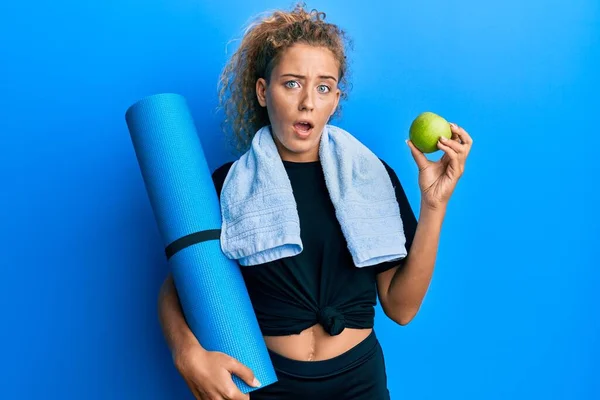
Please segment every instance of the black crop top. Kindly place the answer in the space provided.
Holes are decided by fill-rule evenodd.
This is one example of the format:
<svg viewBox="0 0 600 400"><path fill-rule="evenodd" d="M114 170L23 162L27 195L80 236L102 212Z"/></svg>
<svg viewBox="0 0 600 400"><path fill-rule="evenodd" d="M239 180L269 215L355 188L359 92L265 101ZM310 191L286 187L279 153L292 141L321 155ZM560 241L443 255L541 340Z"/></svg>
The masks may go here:
<svg viewBox="0 0 600 400"><path fill-rule="evenodd" d="M317 323L321 324L330 335L337 335L345 328L373 328L376 300L376 274L403 263L397 261L361 268L355 267L326 188L323 172L319 161L302 163L283 161L291 183L298 210L303 251L298 255L254 266L240 266L263 335L274 336L296 334ZM409 251L416 229L417 221L396 174L386 163L382 161L394 185L406 236L406 247ZM214 171L213 178L216 190L220 194L224 180L232 164L228 162Z"/></svg>

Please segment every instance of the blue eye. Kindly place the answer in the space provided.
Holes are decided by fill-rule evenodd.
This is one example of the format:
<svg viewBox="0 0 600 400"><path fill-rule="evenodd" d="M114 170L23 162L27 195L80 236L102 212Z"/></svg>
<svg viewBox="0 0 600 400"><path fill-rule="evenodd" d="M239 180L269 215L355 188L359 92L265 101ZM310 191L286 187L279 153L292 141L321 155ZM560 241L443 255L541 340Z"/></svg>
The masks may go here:
<svg viewBox="0 0 600 400"><path fill-rule="evenodd" d="M320 85L319 88L324 89L320 92L322 93L326 93L329 92L330 88L328 86L324 85Z"/></svg>
<svg viewBox="0 0 600 400"><path fill-rule="evenodd" d="M297 84L295 85L299 84L295 81L287 81L285 84L286 87L291 88L293 88L289 85L292 84Z"/></svg>

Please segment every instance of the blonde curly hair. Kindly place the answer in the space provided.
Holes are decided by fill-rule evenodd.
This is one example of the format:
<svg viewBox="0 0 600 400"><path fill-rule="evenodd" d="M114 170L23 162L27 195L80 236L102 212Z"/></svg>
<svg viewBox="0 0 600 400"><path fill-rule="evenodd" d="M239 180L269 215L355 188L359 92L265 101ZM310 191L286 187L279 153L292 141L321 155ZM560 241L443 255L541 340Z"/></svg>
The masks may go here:
<svg viewBox="0 0 600 400"><path fill-rule="evenodd" d="M243 152L248 148L256 131L262 127L270 124L267 110L259 104L256 95L256 79L263 78L269 83L270 75L284 51L291 46L298 43L325 47L333 53L339 64L339 88L341 92L340 101L347 98L347 90L348 64L345 53L351 44L344 31L336 25L325 22L326 14L313 9L309 12L304 9L304 4L300 3L290 12L276 11L267 16L252 23L246 29L240 45L222 71L219 81L219 104L225 115L223 122L223 129L226 135L231 137L234 144L238 151ZM336 115L341 111L339 106Z"/></svg>

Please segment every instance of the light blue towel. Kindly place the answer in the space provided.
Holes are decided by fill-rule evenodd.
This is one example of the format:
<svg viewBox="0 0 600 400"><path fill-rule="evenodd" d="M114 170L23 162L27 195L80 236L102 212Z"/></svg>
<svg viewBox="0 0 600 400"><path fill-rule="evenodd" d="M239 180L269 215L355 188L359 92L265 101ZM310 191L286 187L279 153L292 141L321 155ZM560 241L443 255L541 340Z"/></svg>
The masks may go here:
<svg viewBox="0 0 600 400"><path fill-rule="evenodd" d="M269 125L259 130L254 137L249 150L232 165L224 182L220 199L222 216L221 247L227 258L236 259L243 266L254 265L296 255L302 251L298 213L290 182L272 136ZM402 222L394 189L385 167L376 155L346 131L328 124L323 130L319 150L319 155L327 187L350 252L357 267L365 267L387 261L400 260L406 256L405 239Z"/></svg>

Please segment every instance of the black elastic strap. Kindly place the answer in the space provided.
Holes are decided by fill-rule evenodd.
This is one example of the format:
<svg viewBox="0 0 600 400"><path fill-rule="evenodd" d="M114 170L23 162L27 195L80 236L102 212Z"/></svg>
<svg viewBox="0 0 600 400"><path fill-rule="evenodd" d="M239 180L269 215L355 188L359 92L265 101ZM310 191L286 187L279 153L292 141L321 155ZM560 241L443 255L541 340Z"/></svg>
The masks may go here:
<svg viewBox="0 0 600 400"><path fill-rule="evenodd" d="M210 240L219 240L221 231L220 229L213 229L211 230L206 230L193 233L182 237L176 240L167 246L165 250L166 256L168 260L175 254L185 248L198 243Z"/></svg>

